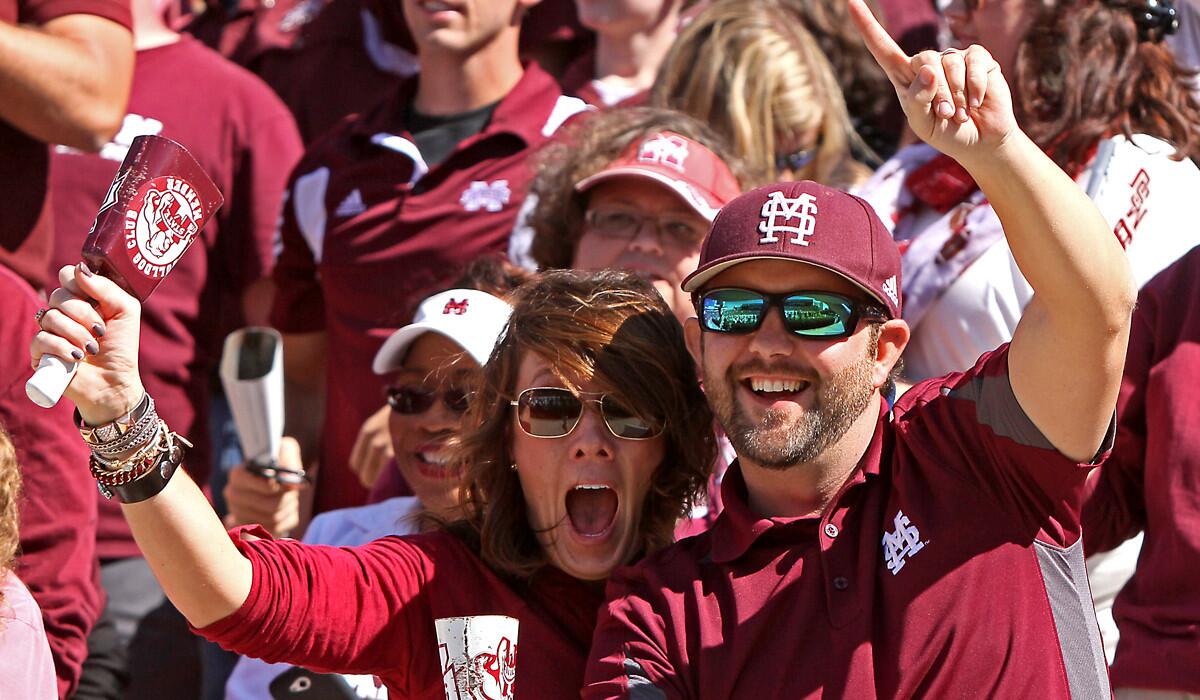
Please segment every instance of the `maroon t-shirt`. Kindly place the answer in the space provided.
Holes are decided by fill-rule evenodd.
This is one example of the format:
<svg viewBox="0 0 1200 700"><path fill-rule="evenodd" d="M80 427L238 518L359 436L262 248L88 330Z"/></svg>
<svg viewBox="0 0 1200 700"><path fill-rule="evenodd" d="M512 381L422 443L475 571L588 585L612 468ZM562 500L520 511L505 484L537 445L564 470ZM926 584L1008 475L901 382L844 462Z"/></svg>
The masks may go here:
<svg viewBox="0 0 1200 700"><path fill-rule="evenodd" d="M427 166L405 126L404 116L416 90L416 78L405 82L389 99L362 117L349 119L309 149L293 174L281 226L282 249L275 275L278 288L271 323L285 333L328 332L327 395L320 468L315 496L315 512L363 504L368 494L347 466L351 449L364 420L383 405L384 379L371 372L372 359L386 337L408 321L407 310L415 306L413 296L450 283L464 264L483 254L504 251L532 175L528 162L533 150L543 144L561 122L585 106L580 100L562 97L554 80L532 64L514 89L497 106L483 131L465 140L440 165Z"/></svg>
<svg viewBox="0 0 1200 700"><path fill-rule="evenodd" d="M1136 571L1117 597L1113 609L1120 636L1112 670L1114 686L1200 693L1200 507L1200 393L1195 386L1200 369L1200 248L1195 248L1142 287L1134 316L1118 407L1117 439L1111 460L1088 481L1090 493L1082 514L1088 553L1109 550L1140 531L1145 533Z"/></svg>
<svg viewBox="0 0 1200 700"><path fill-rule="evenodd" d="M207 427L211 377L226 333L241 325L241 293L253 282L269 275L272 267L274 234L286 176L303 150L290 115L275 95L257 78L186 36L177 43L137 52L129 109L121 132L98 154L84 154L68 149L56 148L52 165L52 189L55 205L55 263L49 272L53 281L59 265L76 263L95 214L132 139L139 134L159 134L181 143L192 153L225 196L225 204L144 306L140 355L142 378L162 417L195 445L187 459L187 469L200 484L207 480L210 448ZM117 503L102 500L98 552L103 559L139 555Z"/></svg>
<svg viewBox="0 0 1200 700"><path fill-rule="evenodd" d="M392 697L413 700L445 700L444 674L468 683L470 674L486 674L514 681L515 697L536 700L578 697L588 648L602 596L594 584L578 580L547 566L526 583L500 577L458 538L444 532L382 539L360 547L317 546L289 540L271 540L262 528L232 530L233 541L253 566L253 584L240 610L197 632L229 650L271 662L286 662L316 671L378 675ZM518 637L506 646L500 634L487 634L472 667L447 663L446 639L438 637L435 620L498 615L516 619ZM509 672L511 658L497 652L497 645L516 654L515 678ZM244 530L268 539L246 542L238 536ZM461 697L505 697L471 693L464 687Z"/></svg>
<svg viewBox="0 0 1200 700"><path fill-rule="evenodd" d="M584 698L899 698L1109 698L1105 662L1085 572L1079 521L1079 499L1091 465L1075 464L1055 451L1018 405L1008 379L1006 346L983 356L971 371L924 382L904 394L890 414L882 401L877 431L859 464L821 518L761 518L750 510L740 467L732 465L723 483L724 511L711 531L681 542L611 577L590 657Z"/></svg>
<svg viewBox="0 0 1200 700"><path fill-rule="evenodd" d="M41 288L44 269L50 258L52 248L51 211L47 197L49 156L46 144L36 141L0 118L0 192L4 192L5 212L0 217L0 264L13 270L36 288ZM89 14L111 20L127 28L132 25L128 0L0 0L0 23L40 25L59 17L72 14Z"/></svg>
<svg viewBox="0 0 1200 700"><path fill-rule="evenodd" d="M87 651L86 639L104 604L99 584L94 535L97 521L96 488L88 470L88 451L72 422L72 405L64 400L48 411L32 405L23 389L30 376L28 345L38 330L33 314L45 304L27 283L0 264L0 422L10 435L24 482L20 506L20 550L16 572L38 601L54 660L60 697L66 697L75 689Z"/></svg>

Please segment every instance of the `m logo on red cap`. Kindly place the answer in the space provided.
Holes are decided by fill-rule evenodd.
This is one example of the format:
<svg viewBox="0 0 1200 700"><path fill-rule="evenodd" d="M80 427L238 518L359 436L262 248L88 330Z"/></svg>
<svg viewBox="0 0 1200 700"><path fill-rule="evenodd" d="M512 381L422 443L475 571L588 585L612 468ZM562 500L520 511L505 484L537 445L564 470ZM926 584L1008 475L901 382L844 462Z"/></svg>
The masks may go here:
<svg viewBox="0 0 1200 700"><path fill-rule="evenodd" d="M777 243L779 239L777 233L792 234L790 243L805 246L809 245L808 237L814 233L816 220L815 216L818 212L815 199L811 194L805 193L793 198L785 197L781 191L771 192L761 209L762 219L758 225L758 231L764 235L758 243L763 244ZM786 225L791 220L797 221L795 225Z"/></svg>
<svg viewBox="0 0 1200 700"><path fill-rule="evenodd" d="M469 303L469 299L456 300L452 298L446 302L446 304L443 310L443 315L465 315L468 309Z"/></svg>
<svg viewBox="0 0 1200 700"><path fill-rule="evenodd" d="M688 154L687 142L679 135L658 133L653 137L642 142L639 149L637 160L644 163L654 163L670 167L682 173L684 172L684 164Z"/></svg>

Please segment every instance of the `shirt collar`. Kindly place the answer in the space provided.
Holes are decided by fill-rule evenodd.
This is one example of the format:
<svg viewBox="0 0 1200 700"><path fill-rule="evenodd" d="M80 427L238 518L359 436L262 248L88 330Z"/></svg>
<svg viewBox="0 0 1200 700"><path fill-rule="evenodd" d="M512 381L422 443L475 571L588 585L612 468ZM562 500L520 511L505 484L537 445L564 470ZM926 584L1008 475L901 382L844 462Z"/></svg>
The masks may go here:
<svg viewBox="0 0 1200 700"><path fill-rule="evenodd" d="M478 136L485 137L503 133L515 135L528 146L536 145L547 137L543 130L554 111L561 92L556 82L534 62L524 66L522 77L509 93L502 98L490 119ZM415 98L419 79L419 75L402 80L391 97L357 120L351 129L354 134L368 138L379 136L407 136L408 128L404 116Z"/></svg>
<svg viewBox="0 0 1200 700"><path fill-rule="evenodd" d="M712 529L712 559L719 564L728 563L743 556L761 536L772 529L812 518L764 518L754 513L748 505L748 492L739 464L736 459L730 466L724 477L721 487L723 510ZM890 454L891 433L890 426L891 414L887 403L881 399L876 430L860 461L843 486L834 502L834 507L849 490L880 474L881 464L886 454Z"/></svg>

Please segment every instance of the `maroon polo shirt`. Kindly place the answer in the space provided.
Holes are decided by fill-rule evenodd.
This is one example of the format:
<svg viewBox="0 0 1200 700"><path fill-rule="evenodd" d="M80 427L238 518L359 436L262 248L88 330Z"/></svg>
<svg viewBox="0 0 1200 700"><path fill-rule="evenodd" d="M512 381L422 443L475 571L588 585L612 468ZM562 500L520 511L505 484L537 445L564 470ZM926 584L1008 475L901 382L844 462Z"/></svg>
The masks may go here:
<svg viewBox="0 0 1200 700"><path fill-rule="evenodd" d="M1194 382L1200 371L1200 290L1200 248L1194 249L1142 287L1135 311L1119 401L1117 439L1111 460L1088 481L1090 492L1082 514L1088 553L1109 550L1143 529L1145 534L1135 573L1116 598L1113 610L1120 636L1112 670L1114 686L1200 693L1200 580L1196 573L1200 563L1200 408L1200 395Z"/></svg>
<svg viewBox="0 0 1200 700"><path fill-rule="evenodd" d="M0 217L0 264L13 270L37 289L42 285L43 271L50 259L52 247L51 211L47 197L49 155L47 145L31 138L0 118L0 188L5 200L4 212ZM40 25L59 17L72 14L91 14L113 21L127 28L132 25L128 0L0 0L0 23Z"/></svg>
<svg viewBox="0 0 1200 700"><path fill-rule="evenodd" d="M278 289L271 322L284 333L328 332L327 395L320 470L316 492L316 512L363 504L368 494L346 463L363 420L383 405L384 380L370 370L375 352L392 332L409 321L405 313L416 305L413 296L450 283L463 265L481 255L505 250L530 180L529 157L566 118L583 107L583 102L562 96L552 78L531 64L513 90L499 103L483 131L463 141L443 163L428 169L404 125L404 115L416 91L416 78L404 82L391 98L361 117L349 119L312 147L294 171L281 225L283 247L275 273Z"/></svg>
<svg viewBox="0 0 1200 700"><path fill-rule="evenodd" d="M318 671L378 675L392 697L413 700L446 700L443 678L445 651L439 644L434 621L441 618L500 615L518 620L514 698L540 700L578 697L596 614L603 599L595 585L575 579L549 566L525 583L500 577L456 537L443 532L403 537L386 537L360 547L309 546L292 540L273 540L259 527L253 533L268 539L244 542L236 529L230 535L253 567L253 580L248 597L237 612L196 632L230 650L270 662L285 662ZM471 673L501 674L501 665L482 648L469 674L457 667L460 682ZM469 692L464 688L459 698L509 697Z"/></svg>
<svg viewBox="0 0 1200 700"><path fill-rule="evenodd" d="M88 451L72 422L72 405L65 400L50 410L34 407L25 394L24 385L32 373L29 364L28 345L38 329L33 314L45 304L27 283L0 264L0 422L11 436L23 480L19 526L20 544L16 572L34 596L40 608L55 665L60 698L74 692L87 651L87 638L104 604L99 585L94 536L97 520L95 484L88 471Z"/></svg>
<svg viewBox="0 0 1200 700"><path fill-rule="evenodd" d="M176 43L137 52L131 96L123 129L98 155L57 148L52 159L52 186L55 208L55 263L48 272L55 287L59 265L78 263L81 246L112 179L134 136L151 133L168 137L186 146L226 197L224 205L144 306L139 363L147 390L155 399L158 411L172 428L192 441L186 468L199 483L206 483L211 460L207 424L211 381L225 335L242 324L241 294L252 283L269 275L273 264L273 243L284 184L302 149L295 127L285 107L262 81L187 36ZM97 548L102 559L140 555L117 503L101 499L101 517Z"/></svg>
<svg viewBox="0 0 1200 700"><path fill-rule="evenodd" d="M1079 500L1090 465L1075 464L1056 452L1015 402L1007 372L1007 345L983 356L971 371L923 382L904 394L890 414L882 402L878 427L863 457L824 515L819 518L761 518L750 510L739 466L732 465L723 483L724 511L711 531L682 541L611 577L590 658L584 698L1004 698L1109 698L1108 678L1085 572L1079 521Z"/></svg>

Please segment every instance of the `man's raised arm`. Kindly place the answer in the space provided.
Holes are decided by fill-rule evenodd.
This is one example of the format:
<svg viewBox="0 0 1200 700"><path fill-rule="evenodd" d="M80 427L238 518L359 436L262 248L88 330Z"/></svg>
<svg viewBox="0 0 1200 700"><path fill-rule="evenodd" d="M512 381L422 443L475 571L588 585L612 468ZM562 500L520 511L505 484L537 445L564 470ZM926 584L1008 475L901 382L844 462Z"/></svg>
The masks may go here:
<svg viewBox="0 0 1200 700"><path fill-rule="evenodd" d="M964 166L976 180L1001 221L1013 255L1035 294L1016 330L1009 352L1009 371L1014 393L1022 408L1052 445L1067 457L1081 462L1093 459L1110 424L1119 387L1136 289L1123 251L1096 207L1081 189L1019 129L1014 116L1009 88L996 61L981 46L906 56L873 17L861 0L851 0L851 13L869 49L892 81L914 132Z"/></svg>

